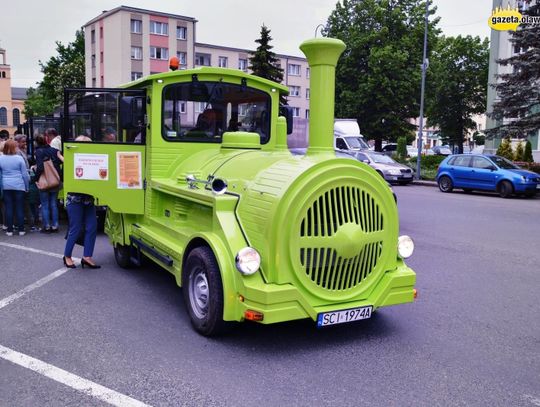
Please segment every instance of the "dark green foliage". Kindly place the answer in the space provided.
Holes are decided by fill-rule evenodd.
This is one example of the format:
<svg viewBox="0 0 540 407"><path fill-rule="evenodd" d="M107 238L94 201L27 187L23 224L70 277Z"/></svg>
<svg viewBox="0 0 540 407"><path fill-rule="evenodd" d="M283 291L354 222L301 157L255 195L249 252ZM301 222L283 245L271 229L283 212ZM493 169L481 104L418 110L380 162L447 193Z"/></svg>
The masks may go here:
<svg viewBox="0 0 540 407"><path fill-rule="evenodd" d="M486 100L489 58L489 42L487 38L481 41L480 37L457 37L444 37L440 38L430 60L430 67L427 82L428 95L427 102L427 115L429 124L440 129L439 133L444 142L453 145L457 145L461 154L463 151L463 141L469 130L476 128L476 124L472 119L472 115L484 113L486 109Z"/></svg>
<svg viewBox="0 0 540 407"><path fill-rule="evenodd" d="M422 156L421 158L421 162L422 168L429 169L436 169L440 164L446 157L441 155L430 155L426 156ZM416 161L416 159L413 160Z"/></svg>
<svg viewBox="0 0 540 407"><path fill-rule="evenodd" d="M37 88L31 88L29 91L29 96L25 103L25 114L28 118L33 115L46 115L51 114L63 103L63 89L66 87L83 87L85 83L84 35L84 31L80 30L76 32L75 41L65 46L57 41L56 48L58 55L50 58L48 62L44 63L40 61L41 72L44 74L43 80L39 82Z"/></svg>
<svg viewBox="0 0 540 407"><path fill-rule="evenodd" d="M510 160L513 160L514 156L511 145L510 138L508 137L503 138L503 139L496 152L496 154L502 157L504 157Z"/></svg>
<svg viewBox="0 0 540 407"><path fill-rule="evenodd" d="M500 65L510 67L509 73L497 75L498 80L497 84L491 84L497 92L497 100L493 106L493 111L487 114L501 125L486 132L491 136L509 135L513 137L526 138L530 133L540 129L540 88L538 84L540 80L540 24L520 24L518 30L510 34L511 47L521 51L509 58L497 61ZM529 8L524 14L534 16L540 16L540 3ZM504 118L514 119L506 124L501 124Z"/></svg>
<svg viewBox="0 0 540 407"><path fill-rule="evenodd" d="M514 161L518 161L520 162L525 160L523 160L524 156L524 151L522 142L519 142L516 147L514 154Z"/></svg>
<svg viewBox="0 0 540 407"><path fill-rule="evenodd" d="M407 156L407 147L406 149L407 141L407 137L403 136L398 138L397 143L397 156L401 159L405 159Z"/></svg>
<svg viewBox="0 0 540 407"><path fill-rule="evenodd" d="M523 156L523 161L531 163L533 162L532 147L531 143L528 139L525 145L525 148Z"/></svg>
<svg viewBox="0 0 540 407"><path fill-rule="evenodd" d="M416 118L419 113L421 66L422 60L424 27L425 3L414 0L344 0L337 3L335 9L329 17L323 35L343 40L347 48L340 58L336 70L336 98L335 117L357 118L364 134L371 139L375 139L375 149L380 150L383 139L392 142L402 135L414 134L415 126L410 123L410 118ZM439 18L432 18L429 24L428 44L430 50L439 32L436 27ZM430 9L431 16L435 13L436 7Z"/></svg>
<svg viewBox="0 0 540 407"><path fill-rule="evenodd" d="M260 38L254 41L259 44L255 52L250 52L251 56L249 59L250 64L249 68L254 75L280 83L283 81L283 70L280 66L280 60L272 50L273 46L269 44L272 39L270 35L271 30L270 30L263 24L261 28ZM281 96L280 100L282 104L286 104L286 99Z"/></svg>
<svg viewBox="0 0 540 407"><path fill-rule="evenodd" d="M475 144L476 145L478 146L486 144L485 143L485 135L477 132L473 135L473 140Z"/></svg>

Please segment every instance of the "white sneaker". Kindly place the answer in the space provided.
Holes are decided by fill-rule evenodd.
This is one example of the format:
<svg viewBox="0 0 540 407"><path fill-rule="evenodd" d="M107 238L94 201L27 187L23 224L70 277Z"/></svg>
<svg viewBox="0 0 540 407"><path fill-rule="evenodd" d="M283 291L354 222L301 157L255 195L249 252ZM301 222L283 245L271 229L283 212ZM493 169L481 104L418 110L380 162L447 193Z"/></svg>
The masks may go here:
<svg viewBox="0 0 540 407"><path fill-rule="evenodd" d="M13 232L6 232L6 235L9 236L13 236Z"/></svg>
<svg viewBox="0 0 540 407"><path fill-rule="evenodd" d="M21 231L17 234L19 234L19 236L23 236L27 233L25 231Z"/></svg>

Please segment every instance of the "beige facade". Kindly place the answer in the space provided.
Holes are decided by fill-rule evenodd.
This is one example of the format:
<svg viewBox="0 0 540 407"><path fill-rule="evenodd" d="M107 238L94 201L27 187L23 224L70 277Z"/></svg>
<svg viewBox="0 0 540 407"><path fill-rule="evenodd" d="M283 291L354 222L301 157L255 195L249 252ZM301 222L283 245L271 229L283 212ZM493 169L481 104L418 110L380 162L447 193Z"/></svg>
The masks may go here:
<svg viewBox="0 0 540 407"><path fill-rule="evenodd" d="M114 87L153 73L169 71L168 59L176 55L181 61L180 69L187 69L200 66L224 67L248 71L250 50L200 43L196 43L196 19L189 17L130 7L122 6L105 12L93 19L84 26L85 34L86 87ZM309 74L307 61L303 58L278 54L284 74L284 84L288 86L291 92L288 101L300 123L309 117Z"/></svg>
<svg viewBox="0 0 540 407"><path fill-rule="evenodd" d="M7 130L11 136L16 130L18 125L24 122L25 118L23 113L24 107L24 101L26 98L26 88L11 88L11 68L7 61L7 57L6 50L0 48L0 130Z"/></svg>

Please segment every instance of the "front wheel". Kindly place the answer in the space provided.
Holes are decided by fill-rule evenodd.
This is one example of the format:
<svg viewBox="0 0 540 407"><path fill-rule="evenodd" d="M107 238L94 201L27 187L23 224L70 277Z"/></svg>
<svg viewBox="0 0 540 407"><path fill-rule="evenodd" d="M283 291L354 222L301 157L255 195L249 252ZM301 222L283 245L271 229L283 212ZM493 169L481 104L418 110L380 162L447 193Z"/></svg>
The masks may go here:
<svg viewBox="0 0 540 407"><path fill-rule="evenodd" d="M513 187L511 183L508 181L502 181L499 185L498 189L499 195L503 198L508 198L512 195L513 191Z"/></svg>
<svg viewBox="0 0 540 407"><path fill-rule="evenodd" d="M205 336L213 336L223 332L226 329L227 325L223 318L223 289L220 271L214 255L210 248L202 246L194 249L189 254L186 260L183 272L183 294L185 303L194 329L199 333Z"/></svg>
<svg viewBox="0 0 540 407"><path fill-rule="evenodd" d="M448 192L452 192L453 188L453 184L451 179L447 176L441 176L438 181L438 184L440 191L447 193Z"/></svg>

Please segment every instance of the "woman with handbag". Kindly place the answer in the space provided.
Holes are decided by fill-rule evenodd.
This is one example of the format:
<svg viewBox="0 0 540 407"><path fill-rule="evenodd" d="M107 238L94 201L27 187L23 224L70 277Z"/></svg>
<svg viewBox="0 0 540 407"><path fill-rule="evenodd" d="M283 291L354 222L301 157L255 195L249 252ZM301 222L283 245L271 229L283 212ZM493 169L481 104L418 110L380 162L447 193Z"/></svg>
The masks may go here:
<svg viewBox="0 0 540 407"><path fill-rule="evenodd" d="M68 215L69 225L63 259L64 265L69 268L76 268L72 258L72 252L75 244L82 244L84 248L81 263L81 268L88 267L94 269L102 267L94 263L92 258L97 234L97 227L96 210L94 204L94 197L88 194L67 192L66 209ZM88 136L78 136L74 141L92 141Z"/></svg>
<svg viewBox="0 0 540 407"><path fill-rule="evenodd" d="M13 236L13 219L15 211L17 222L18 232L21 237L25 234L24 225L24 202L25 194L29 189L29 175L23 158L17 154L17 142L13 140L8 140L4 143L3 150L3 155L0 155L0 184L2 189L6 215L7 236Z"/></svg>
<svg viewBox="0 0 540 407"><path fill-rule="evenodd" d="M45 136L40 134L36 138L36 149L35 153L36 159L36 164L35 177L38 181L37 183L39 191L43 226L41 233L47 233L58 232L58 212L57 199L59 190L61 186L60 183L56 186L48 187L44 188L39 186L45 177L49 180L49 176L45 169L45 161L52 161L53 167L48 164L48 172L54 167L59 180L62 173L60 167L62 161L58 150L48 145Z"/></svg>

